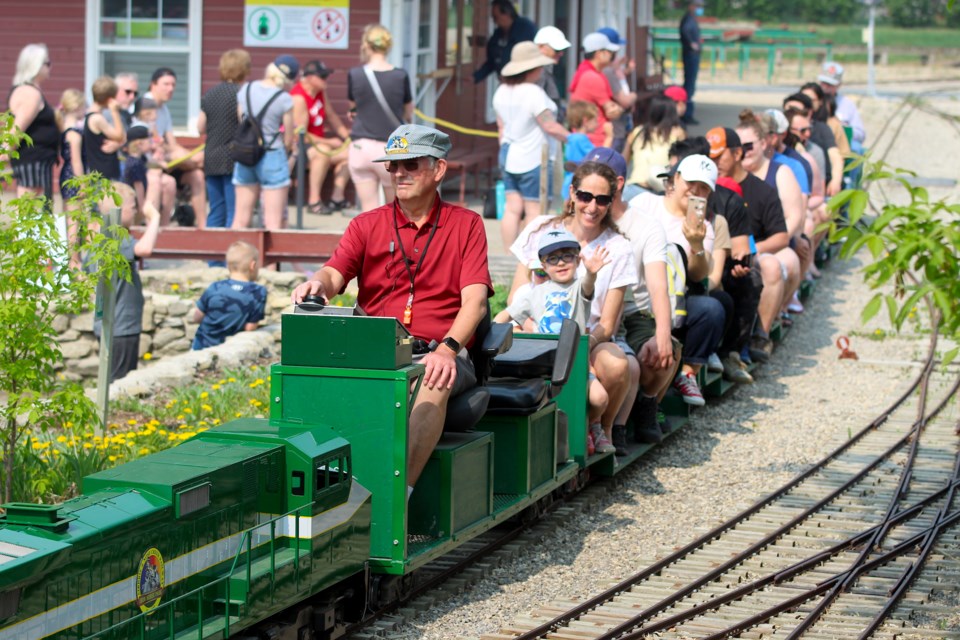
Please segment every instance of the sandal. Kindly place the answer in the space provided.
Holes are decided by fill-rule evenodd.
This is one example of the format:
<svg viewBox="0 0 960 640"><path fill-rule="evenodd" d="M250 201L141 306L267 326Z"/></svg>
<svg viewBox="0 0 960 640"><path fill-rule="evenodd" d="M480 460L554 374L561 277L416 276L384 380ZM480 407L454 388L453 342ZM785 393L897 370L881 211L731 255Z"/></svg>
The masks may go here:
<svg viewBox="0 0 960 640"><path fill-rule="evenodd" d="M329 215L333 212L326 210L321 200L316 202L307 204L306 208L310 213L324 215Z"/></svg>
<svg viewBox="0 0 960 640"><path fill-rule="evenodd" d="M341 211L349 206L349 202L345 200L331 200L326 203L326 206L332 211Z"/></svg>

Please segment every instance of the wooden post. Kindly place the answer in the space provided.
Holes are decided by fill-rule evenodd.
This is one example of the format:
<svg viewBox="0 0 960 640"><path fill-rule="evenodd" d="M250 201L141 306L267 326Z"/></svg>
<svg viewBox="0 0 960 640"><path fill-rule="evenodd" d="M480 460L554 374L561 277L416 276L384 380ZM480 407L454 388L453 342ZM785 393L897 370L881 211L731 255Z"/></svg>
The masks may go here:
<svg viewBox="0 0 960 640"><path fill-rule="evenodd" d="M548 186L549 176L549 142L545 142L542 146L541 155L540 181L539 190L539 194L540 210L541 214L547 211L549 200Z"/></svg>
<svg viewBox="0 0 960 640"><path fill-rule="evenodd" d="M563 204L568 194L562 192L565 172L564 159L562 152L554 164L553 176L554 182L553 197L555 198L553 208L554 212L562 213Z"/></svg>
<svg viewBox="0 0 960 640"><path fill-rule="evenodd" d="M97 407L101 420L100 424L94 426L95 435L102 437L108 422L109 402L109 390L112 359L112 344L115 316L116 290L119 280L114 276L109 283L103 277L98 284L96 297L95 318L101 318L101 328L97 390ZM108 233L109 228L120 224L121 208L114 208L104 216L104 231Z"/></svg>
<svg viewBox="0 0 960 640"><path fill-rule="evenodd" d="M304 194L307 156L305 136L305 131L299 129L297 140L297 154L296 177L297 181L296 192L296 205L297 229L303 229L303 211L305 199Z"/></svg>

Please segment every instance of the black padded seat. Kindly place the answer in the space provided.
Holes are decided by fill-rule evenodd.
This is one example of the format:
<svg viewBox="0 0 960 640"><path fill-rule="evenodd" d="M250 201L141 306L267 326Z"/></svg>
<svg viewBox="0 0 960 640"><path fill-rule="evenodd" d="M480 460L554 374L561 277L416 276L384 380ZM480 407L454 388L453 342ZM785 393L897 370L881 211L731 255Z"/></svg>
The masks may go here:
<svg viewBox="0 0 960 640"><path fill-rule="evenodd" d="M487 413L491 415L530 415L539 410L548 400L549 382L539 378L525 380L502 378L489 381L487 388L491 394Z"/></svg>
<svg viewBox="0 0 960 640"><path fill-rule="evenodd" d="M487 410L491 398L491 394L487 387L478 386L467 390L459 395L452 398L448 401L447 410L444 425L444 432L471 432Z"/></svg>
<svg viewBox="0 0 960 640"><path fill-rule="evenodd" d="M549 378L552 374L556 356L557 342L549 340L515 338L509 351L496 356L490 378Z"/></svg>

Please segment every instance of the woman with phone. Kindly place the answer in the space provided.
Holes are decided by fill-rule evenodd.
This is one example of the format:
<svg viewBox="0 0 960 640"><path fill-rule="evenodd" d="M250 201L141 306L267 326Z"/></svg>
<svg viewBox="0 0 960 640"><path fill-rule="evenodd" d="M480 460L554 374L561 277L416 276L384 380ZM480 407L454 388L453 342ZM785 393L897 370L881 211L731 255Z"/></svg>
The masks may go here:
<svg viewBox="0 0 960 640"><path fill-rule="evenodd" d="M705 401L696 380L699 371L717 347L723 335L726 322L726 315L722 303L708 295L701 283L710 275L714 240L713 225L705 218L707 199L716 187L718 172L716 164L705 155L692 155L685 158L665 174L665 196L646 194L632 202L632 206L639 206L659 221L665 230L667 241L679 247L685 259L679 266L668 259L668 279L672 284L675 296L684 298L685 310L678 302L675 313L686 314L685 321L677 329L678 322L674 323L674 334L683 344L682 367L673 382L687 404L702 406ZM679 273L685 266L685 274Z"/></svg>

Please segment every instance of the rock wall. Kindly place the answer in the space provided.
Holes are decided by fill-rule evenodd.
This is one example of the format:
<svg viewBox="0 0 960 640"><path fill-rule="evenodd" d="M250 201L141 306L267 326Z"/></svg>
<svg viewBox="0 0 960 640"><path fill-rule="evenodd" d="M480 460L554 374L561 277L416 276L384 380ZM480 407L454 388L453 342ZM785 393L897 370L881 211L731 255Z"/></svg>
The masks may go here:
<svg viewBox="0 0 960 640"><path fill-rule="evenodd" d="M198 261L176 269L150 269L141 271L145 301L143 313L143 330L140 340L140 367L190 351L198 326L193 319L195 304L210 283L229 277L226 268L209 267ZM69 380L96 379L99 364L99 341L93 333L93 310L78 315L57 317L54 323L64 357L61 374ZM290 307L290 292L298 284L306 279L304 273L261 271L257 281L268 289L264 325L279 325L282 311ZM279 331L269 333L272 339L279 340Z"/></svg>

